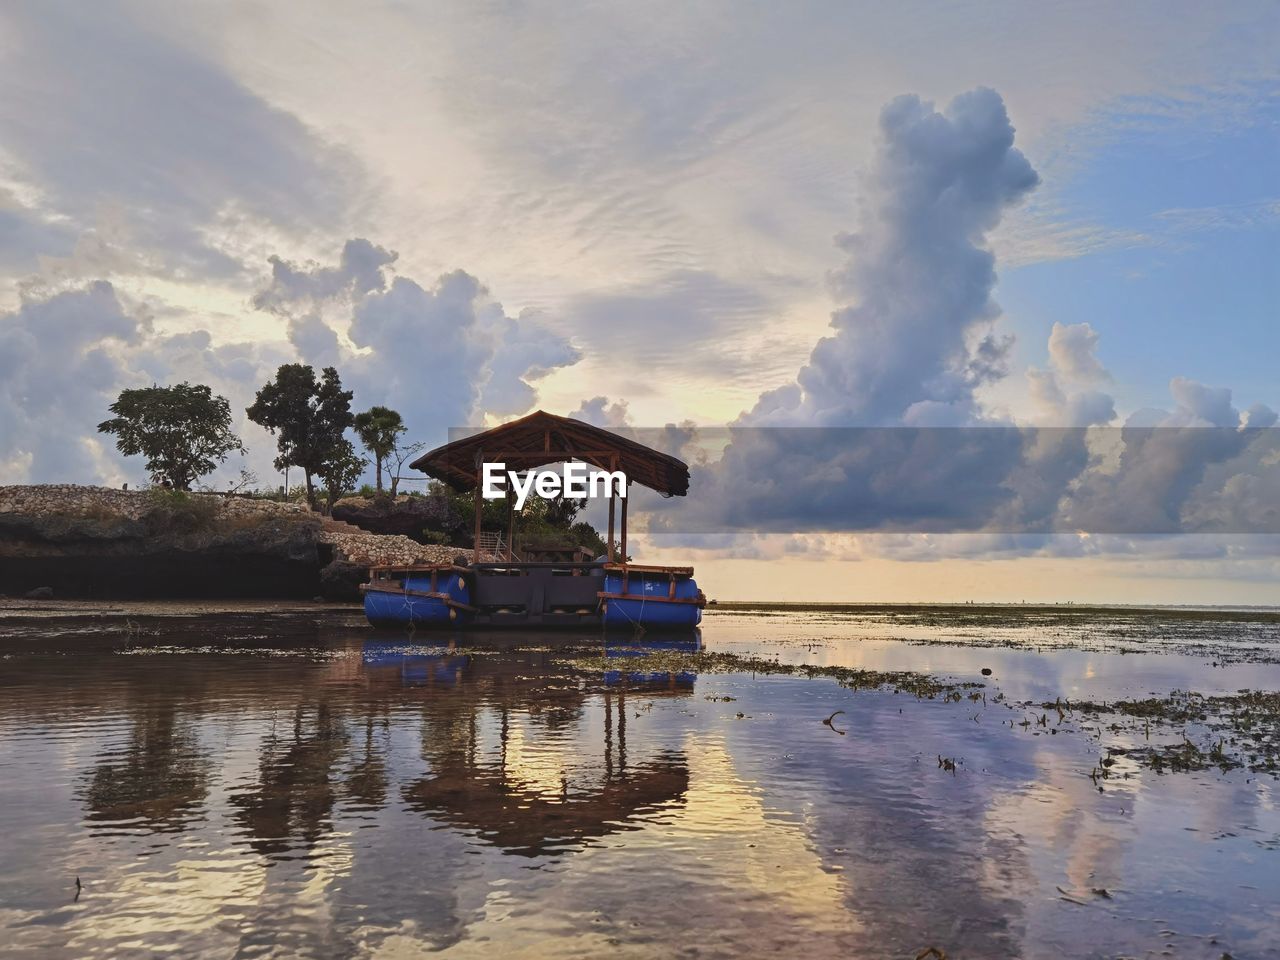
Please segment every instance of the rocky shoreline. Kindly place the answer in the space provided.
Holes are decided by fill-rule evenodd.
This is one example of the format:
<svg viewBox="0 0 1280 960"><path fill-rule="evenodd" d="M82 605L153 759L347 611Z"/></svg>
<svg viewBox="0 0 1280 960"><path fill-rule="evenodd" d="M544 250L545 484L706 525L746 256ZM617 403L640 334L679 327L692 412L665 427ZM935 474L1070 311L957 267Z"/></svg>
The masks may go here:
<svg viewBox="0 0 1280 960"><path fill-rule="evenodd" d="M131 491L79 485L0 486L0 596L21 597L38 590L43 598L187 598L206 597L359 599L356 588L372 565L447 562L468 551L457 547L418 543L408 537L367 532L351 524L326 518L301 504L209 494L183 494L160 490Z"/></svg>

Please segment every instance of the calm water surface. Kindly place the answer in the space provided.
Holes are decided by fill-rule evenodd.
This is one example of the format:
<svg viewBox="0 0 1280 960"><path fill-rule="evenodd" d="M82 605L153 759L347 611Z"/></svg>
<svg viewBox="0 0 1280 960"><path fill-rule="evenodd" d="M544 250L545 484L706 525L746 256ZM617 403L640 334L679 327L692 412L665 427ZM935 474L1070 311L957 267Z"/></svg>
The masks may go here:
<svg viewBox="0 0 1280 960"><path fill-rule="evenodd" d="M1209 625L1179 617L1137 628L1102 616L1086 623L1004 616L999 622L789 611L782 613L713 612L703 625L702 646L799 662L915 670L987 682L988 704L847 689L826 678L628 669L637 644L574 638L609 657L606 668L576 670L562 639L544 637L386 638L348 617L274 618L261 616L6 622L0 640L0 953L36 957L413 957L434 951L452 956L911 957L934 945L952 957L1280 957L1280 817L1275 780L1243 771L1161 775L1136 767L1101 791L1090 777L1100 746L1086 735L1011 726L1008 700L1280 688L1271 624Z"/></svg>

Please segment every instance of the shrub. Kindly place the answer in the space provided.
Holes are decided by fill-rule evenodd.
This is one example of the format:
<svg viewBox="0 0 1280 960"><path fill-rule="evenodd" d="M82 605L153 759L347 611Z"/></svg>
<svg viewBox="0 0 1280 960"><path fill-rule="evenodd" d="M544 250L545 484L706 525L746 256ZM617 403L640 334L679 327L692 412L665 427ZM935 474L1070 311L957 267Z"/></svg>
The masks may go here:
<svg viewBox="0 0 1280 960"><path fill-rule="evenodd" d="M153 487L148 492L151 508L144 519L150 533L191 533L205 531L213 527L221 511L221 506L216 497L189 493L182 491Z"/></svg>

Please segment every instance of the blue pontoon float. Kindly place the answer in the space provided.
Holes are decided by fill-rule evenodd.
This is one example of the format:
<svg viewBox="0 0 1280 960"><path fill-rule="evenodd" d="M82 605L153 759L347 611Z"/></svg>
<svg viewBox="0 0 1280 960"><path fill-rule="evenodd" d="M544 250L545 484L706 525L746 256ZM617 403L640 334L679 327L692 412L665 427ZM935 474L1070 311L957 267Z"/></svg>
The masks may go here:
<svg viewBox="0 0 1280 960"><path fill-rule="evenodd" d="M362 586L366 615L373 626L395 628L499 626L693 629L699 624L706 599L693 578L693 568L635 564L627 556L627 502L610 488L606 557L593 559L572 550L516 549L515 511L508 495L508 536L485 534L481 527L483 499L478 495L484 462L500 462L525 470L576 460L625 475L627 486L634 482L667 497L687 495L690 471L683 461L602 428L540 411L515 421L449 443L418 458L410 466L463 492L477 490L473 548L470 562L460 555L453 563L372 568L369 582ZM615 552L615 515L620 512L619 537Z"/></svg>

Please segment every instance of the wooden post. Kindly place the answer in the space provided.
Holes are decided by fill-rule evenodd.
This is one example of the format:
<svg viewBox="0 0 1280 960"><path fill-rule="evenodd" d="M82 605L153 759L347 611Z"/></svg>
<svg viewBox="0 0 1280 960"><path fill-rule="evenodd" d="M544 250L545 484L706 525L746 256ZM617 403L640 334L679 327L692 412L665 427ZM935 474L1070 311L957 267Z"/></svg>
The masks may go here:
<svg viewBox="0 0 1280 960"><path fill-rule="evenodd" d="M477 454L476 471L476 485L474 493L475 502L474 521L473 563L480 563L480 547L482 508L483 452Z"/></svg>
<svg viewBox="0 0 1280 960"><path fill-rule="evenodd" d="M624 494L622 498L620 524L620 544L621 562L626 564L628 559L627 548L627 519L630 481L628 480L624 487Z"/></svg>
<svg viewBox="0 0 1280 960"><path fill-rule="evenodd" d="M615 518L615 499L612 484L610 487L607 540L607 548L606 555L608 562L612 563L614 560L614 540Z"/></svg>
<svg viewBox="0 0 1280 960"><path fill-rule="evenodd" d="M506 499L508 510L508 541L507 539L508 552L514 560L516 555L514 549L514 529L515 525L514 502L509 484L506 491Z"/></svg>
<svg viewBox="0 0 1280 960"><path fill-rule="evenodd" d="M608 524L606 557L608 562L613 563L615 558L614 549L615 517L615 489L611 479L609 483L609 501ZM610 458L611 469L616 471L616 455Z"/></svg>

